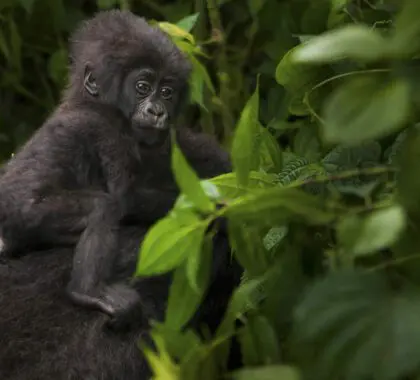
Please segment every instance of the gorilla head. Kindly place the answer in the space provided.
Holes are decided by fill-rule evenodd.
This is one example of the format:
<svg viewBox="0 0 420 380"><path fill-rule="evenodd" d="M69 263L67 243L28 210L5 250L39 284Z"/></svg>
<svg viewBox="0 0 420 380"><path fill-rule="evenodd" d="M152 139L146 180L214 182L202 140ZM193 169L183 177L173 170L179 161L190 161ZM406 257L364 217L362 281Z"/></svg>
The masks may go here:
<svg viewBox="0 0 420 380"><path fill-rule="evenodd" d="M142 18L136 16L130 12L118 11L100 12L96 17L86 22L72 35L70 49L71 64L70 71L70 83L66 98L78 100L81 96L95 102L105 103L122 112L141 143L147 146L155 146L161 144L168 135L169 125L179 113L186 97L191 66L187 59L165 33L156 27L152 27Z"/></svg>

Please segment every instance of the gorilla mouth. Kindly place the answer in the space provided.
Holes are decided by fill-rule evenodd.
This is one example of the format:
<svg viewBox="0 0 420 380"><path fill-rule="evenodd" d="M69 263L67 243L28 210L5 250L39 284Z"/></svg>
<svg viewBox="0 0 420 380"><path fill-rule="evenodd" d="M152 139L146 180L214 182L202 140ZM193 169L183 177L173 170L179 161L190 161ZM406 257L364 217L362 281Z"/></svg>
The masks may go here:
<svg viewBox="0 0 420 380"><path fill-rule="evenodd" d="M147 147L154 147L162 145L166 140L169 134L169 125L159 126L157 124L147 123L135 123L133 127L136 137L136 138L140 145Z"/></svg>

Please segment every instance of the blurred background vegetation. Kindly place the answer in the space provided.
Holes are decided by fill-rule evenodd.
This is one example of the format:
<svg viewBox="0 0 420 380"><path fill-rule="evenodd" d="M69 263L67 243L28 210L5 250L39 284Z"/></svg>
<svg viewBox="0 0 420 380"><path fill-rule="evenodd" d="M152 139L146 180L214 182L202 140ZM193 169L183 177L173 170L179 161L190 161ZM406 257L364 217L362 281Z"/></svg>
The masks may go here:
<svg viewBox="0 0 420 380"><path fill-rule="evenodd" d="M188 16L198 15L192 34L201 52L198 57L203 66L194 71L194 106L184 122L191 126L198 126L229 143L236 121L246 101L255 87L256 74L260 72L260 121L279 137L290 112L290 101L283 87L276 85L275 70L279 61L287 51L307 36L317 34L338 23L348 21L364 22L381 27L381 23L388 19L393 7L380 1L280 0L0 0L0 159L6 159L40 124L57 103L62 89L66 82L67 64L67 38L78 22L99 10L119 7L132 10L150 20L177 22ZM292 108L291 113L299 115L307 113L296 103Z"/></svg>
<svg viewBox="0 0 420 380"><path fill-rule="evenodd" d="M287 111L278 105L284 91L279 86L273 87L275 67L279 59L297 40L293 33L299 33L300 27L293 25L291 13L303 14L305 10L304 4L290 5L288 1L199 0L6 0L0 0L0 103L1 107L0 122L0 151L1 159L8 157L40 124L57 103L62 89L66 82L67 62L67 38L78 23L98 10L118 7L131 10L147 19L175 23L187 16L199 13L192 33L197 43L201 48L200 60L208 70L201 67L194 72L200 79L195 81L195 103L201 106L194 108L185 122L191 125L199 125L207 131L216 133L222 139L229 139L239 113L255 84L255 73L262 73L263 97L269 99L263 103L263 120L268 123L274 116L283 115Z"/></svg>
<svg viewBox="0 0 420 380"><path fill-rule="evenodd" d="M189 56L194 68L191 80L191 104L181 123L214 134L230 149L235 172L211 180L225 207L216 215L226 215L232 228L229 233L236 257L246 272L219 330L219 337L239 336L244 367L255 369L241 371L234 379L298 379L294 372L278 367L282 363L299 366L305 380L355 379L420 380L420 331L417 324L420 307L420 184L418 170L420 155L419 100L420 0L0 0L0 160L6 159L37 128L56 105L67 79L67 37L79 22L101 9L126 8L160 25ZM180 379L194 379L184 374L193 365L203 379L214 379L222 367L215 362L226 362L227 354L211 356L217 345L207 342L198 346L208 356L191 359L184 350L189 344L169 345L172 356L181 359ZM168 303L176 306L168 312L167 324L174 323L180 335L172 343L186 340L180 325L194 312L198 297L175 283ZM175 228L165 232L159 223L149 237L181 233ZM173 248L166 243L140 255L147 258L161 248L169 256ZM177 299L191 300L189 307L179 308ZM197 369L207 360L211 372ZM233 325L238 317L244 325L240 330ZM164 364L169 360L165 352L159 356ZM263 303L258 284L264 283ZM193 186L180 189L188 196ZM203 221L191 218L198 226ZM188 241L178 246L190 247ZM181 174L186 168L175 168Z"/></svg>

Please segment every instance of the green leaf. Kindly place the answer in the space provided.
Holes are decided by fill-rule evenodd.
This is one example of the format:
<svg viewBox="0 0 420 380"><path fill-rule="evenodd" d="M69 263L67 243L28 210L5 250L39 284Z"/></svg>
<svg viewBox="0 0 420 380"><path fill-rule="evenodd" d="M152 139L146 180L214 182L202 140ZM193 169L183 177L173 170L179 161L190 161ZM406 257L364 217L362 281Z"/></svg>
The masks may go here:
<svg viewBox="0 0 420 380"><path fill-rule="evenodd" d="M264 172L251 171L249 175L248 183L246 187L239 186L238 184L237 175L234 173L228 173L220 175L209 180L212 184L216 185L221 194L225 198L235 198L241 195L246 194L249 190L258 189L270 188L274 187L277 180L277 176L270 174L262 173Z"/></svg>
<svg viewBox="0 0 420 380"><path fill-rule="evenodd" d="M201 221L197 218L195 223L184 226L178 221L176 217L169 215L156 223L149 231L142 243L140 250L140 257L137 265L136 276L147 275L155 275L167 272L179 265L193 252L200 249L203 237L208 223Z"/></svg>
<svg viewBox="0 0 420 380"><path fill-rule="evenodd" d="M158 347L159 352L160 356L147 347L143 347L143 352L149 364L150 368L154 374L156 379L167 380L179 380L179 368L169 356L167 352L165 347L163 338L159 336L154 336L155 343Z"/></svg>
<svg viewBox="0 0 420 380"><path fill-rule="evenodd" d="M346 5L352 0L331 0L331 6L330 13L328 18L327 29L332 29L337 26L344 23L343 21L347 18L349 17L347 12L345 12L346 8Z"/></svg>
<svg viewBox="0 0 420 380"><path fill-rule="evenodd" d="M395 139L393 143L384 153L384 157L389 165L394 165L397 163L396 161L401 154L401 149L403 148L403 144L406 140L408 136L410 128L402 130ZM415 124L415 125L411 127L416 129L420 132L420 124Z"/></svg>
<svg viewBox="0 0 420 380"><path fill-rule="evenodd" d="M181 372L180 379L185 380L194 380L198 379L203 380L212 380L216 379L220 377L220 371L217 364L212 351L214 347L212 341L206 345L202 345L202 346L195 350L187 357L181 363Z"/></svg>
<svg viewBox="0 0 420 380"><path fill-rule="evenodd" d="M394 380L401 379L417 372L420 364L420 330L418 326L418 317L420 313L420 290L400 281L396 287L384 273L348 272L341 271L330 275L316 283L306 291L300 305L296 308L294 320L293 350L300 353L300 357L304 357L307 374L311 378L319 380L342 379L369 379Z"/></svg>
<svg viewBox="0 0 420 380"><path fill-rule="evenodd" d="M164 323L167 328L177 331L181 330L194 314L202 299L203 295L203 289L193 289L188 278L186 265L184 263L175 270L169 292L168 302L165 315L165 321Z"/></svg>
<svg viewBox="0 0 420 380"><path fill-rule="evenodd" d="M35 0L19 0L20 5L23 7L28 14L31 14Z"/></svg>
<svg viewBox="0 0 420 380"><path fill-rule="evenodd" d="M99 9L108 9L112 8L116 6L118 2L118 0L97 0L97 5Z"/></svg>
<svg viewBox="0 0 420 380"><path fill-rule="evenodd" d="M191 55L190 56L190 60L193 66L193 71L190 80L190 85L191 101L196 103L200 105L203 109L207 110L204 100L204 84L207 88L214 96L215 90L213 84L206 69L204 65L202 65L198 59Z"/></svg>
<svg viewBox="0 0 420 380"><path fill-rule="evenodd" d="M297 369L284 365L275 365L271 366L266 366L258 368L247 368L236 371L232 373L233 379L236 380L300 380L301 378Z"/></svg>
<svg viewBox="0 0 420 380"><path fill-rule="evenodd" d="M158 25L161 29L172 37L184 39L188 41L192 44L195 44L195 40L192 34L191 34L179 26L168 22L159 22Z"/></svg>
<svg viewBox="0 0 420 380"><path fill-rule="evenodd" d="M343 170L359 168L361 163L375 162L379 165L382 152L381 145L375 141L366 141L354 146L340 145L335 147L322 159L322 163L327 167L337 167Z"/></svg>
<svg viewBox="0 0 420 380"><path fill-rule="evenodd" d="M302 157L305 157L308 161L312 162L316 161L320 158L321 154L321 150L320 143L318 137L318 126L314 123L312 124L306 125L300 128L299 129L293 141L293 152Z"/></svg>
<svg viewBox="0 0 420 380"><path fill-rule="evenodd" d="M248 4L248 7L252 16L257 16L262 7L265 5L266 1L267 0L247 0Z"/></svg>
<svg viewBox="0 0 420 380"><path fill-rule="evenodd" d="M68 53L65 49L61 49L54 52L51 56L48 63L48 71L51 78L60 88L65 84L67 77Z"/></svg>
<svg viewBox="0 0 420 380"><path fill-rule="evenodd" d="M387 135L401 127L408 115L410 108L410 93L409 84L401 79L385 81L372 77L361 77L352 80L335 91L327 101L324 111L325 121L322 125L322 134L326 142L335 143L356 144L365 140L379 138Z"/></svg>
<svg viewBox="0 0 420 380"><path fill-rule="evenodd" d="M0 51L5 59L7 61L11 60L11 55L9 49L8 44L6 41L6 39L4 34L1 30L0 32Z"/></svg>
<svg viewBox="0 0 420 380"><path fill-rule="evenodd" d="M212 212L215 208L215 207L211 200L207 197L200 184L200 179L189 165L177 144L174 137L172 140L172 169L177 183L180 188L181 192L185 194L188 199L199 209L204 212Z"/></svg>
<svg viewBox="0 0 420 380"><path fill-rule="evenodd" d="M189 358L187 357L192 354L192 352L196 350L202 346L201 341L199 337L195 332L190 329L186 329L185 331L181 331L172 329L168 326L162 323L154 321L152 327L152 331L151 335L155 337L160 335L164 340L166 349L171 357L175 358L182 361Z"/></svg>
<svg viewBox="0 0 420 380"><path fill-rule="evenodd" d="M260 129L261 140L260 155L260 164L263 170L270 171L274 173L280 172L282 168L282 154L279 145L276 140L266 128L262 127Z"/></svg>
<svg viewBox="0 0 420 380"><path fill-rule="evenodd" d="M250 280L242 284L237 288L235 290L229 302L226 312L222 321L219 325L216 332L216 339L222 339L228 337L234 333L235 328L234 324L236 319L239 318L249 311L257 308L257 306L261 301L263 297L263 286L268 276L266 273L264 276ZM229 349L230 341L228 340L220 344L220 345L216 350L216 355L220 363L221 362L226 362Z"/></svg>
<svg viewBox="0 0 420 380"><path fill-rule="evenodd" d="M379 250L390 246L396 241L404 229L405 225L405 214L403 209L398 204L388 208L374 211L364 218L353 215L345 218L338 224L337 228L338 240L345 250L357 256L375 253Z"/></svg>
<svg viewBox="0 0 420 380"><path fill-rule="evenodd" d="M245 326L241 332L239 337L244 366L253 366L275 364L280 362L280 354L279 339L274 329L267 318L263 316L258 315L256 316L250 316Z"/></svg>
<svg viewBox="0 0 420 380"><path fill-rule="evenodd" d="M420 161L420 129L416 128L411 128L407 130L407 135L402 144L397 155L398 166L400 170L397 177L397 181L398 197L399 201L409 213L418 216L420 215L420 177L418 173L418 164Z"/></svg>
<svg viewBox="0 0 420 380"><path fill-rule="evenodd" d="M316 197L306 193L298 188L280 188L282 187L263 190L257 190L250 194L236 200L229 205L226 210L227 217L246 222L261 222L277 224L296 219L302 219L311 224L327 224L333 221L336 215L333 208Z"/></svg>
<svg viewBox="0 0 420 380"><path fill-rule="evenodd" d="M305 94L312 89L319 83L333 74L330 68L326 67L317 67L315 66L297 62L293 60L294 55L299 46L296 46L287 52L280 61L277 66L275 74L276 81L284 87L291 94L291 99L289 107L303 107L302 114L308 114L307 107L302 102Z"/></svg>
<svg viewBox="0 0 420 380"><path fill-rule="evenodd" d="M12 63L15 69L20 73L22 69L22 48L23 44L22 37L18 29L18 26L13 18L9 18L9 30L10 36L9 41L10 43Z"/></svg>
<svg viewBox="0 0 420 380"><path fill-rule="evenodd" d="M408 55L415 54L420 46L419 42L420 36L420 26L418 21L420 16L420 4L418 0L405 0L402 10L395 19L394 28L395 26L395 33L390 42L390 48L394 51L396 55Z"/></svg>
<svg viewBox="0 0 420 380"><path fill-rule="evenodd" d="M188 257L187 262L187 275L189 283L192 289L198 293L202 293L206 290L208 283L211 269L212 261L212 236L210 235L204 238L203 243L203 249L196 249L192 251Z"/></svg>
<svg viewBox="0 0 420 380"><path fill-rule="evenodd" d="M311 39L294 50L292 58L295 62L320 63L329 63L348 58L367 62L381 59L388 54L388 43L378 32L363 24L351 24L324 33Z"/></svg>
<svg viewBox="0 0 420 380"><path fill-rule="evenodd" d="M249 172L256 167L253 167L257 159L255 152L254 142L259 128L258 116L259 108L259 80L258 78L256 88L253 94L246 104L241 114L235 133L232 144L232 149L231 154L234 168L237 175L238 184L245 187L247 186L249 178Z"/></svg>
<svg viewBox="0 0 420 380"><path fill-rule="evenodd" d="M241 265L251 277L256 277L262 275L268 268L268 261L266 258L264 249L262 243L262 238L258 234L256 230L250 227L246 228L239 220L229 220L229 239L236 258Z"/></svg>
<svg viewBox="0 0 420 380"><path fill-rule="evenodd" d="M279 227L274 227L269 230L265 236L263 240L263 244L266 250L270 250L278 246L288 233L288 229L287 226L283 226Z"/></svg>
<svg viewBox="0 0 420 380"><path fill-rule="evenodd" d="M294 156L291 160L287 161L283 169L279 174L278 178L279 182L283 185L287 185L301 177L301 175L307 173L310 166L309 161L305 158Z"/></svg>
<svg viewBox="0 0 420 380"><path fill-rule="evenodd" d="M178 21L176 25L180 28L187 32L189 32L192 30L196 23L198 19L199 15L199 13L196 13L185 17L179 21Z"/></svg>

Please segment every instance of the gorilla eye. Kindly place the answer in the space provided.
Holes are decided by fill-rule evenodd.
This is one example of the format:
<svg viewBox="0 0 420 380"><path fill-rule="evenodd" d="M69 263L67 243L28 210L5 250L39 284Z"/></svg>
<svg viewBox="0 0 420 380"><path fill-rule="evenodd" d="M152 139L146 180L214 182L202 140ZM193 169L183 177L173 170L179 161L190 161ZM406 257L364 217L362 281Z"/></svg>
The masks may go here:
<svg viewBox="0 0 420 380"><path fill-rule="evenodd" d="M172 98L173 90L172 88L168 87L163 87L160 92L161 92L161 94L162 98L168 100Z"/></svg>
<svg viewBox="0 0 420 380"><path fill-rule="evenodd" d="M145 82L140 81L136 83L136 88L137 92L141 95L148 95L151 91L151 86L146 82Z"/></svg>

